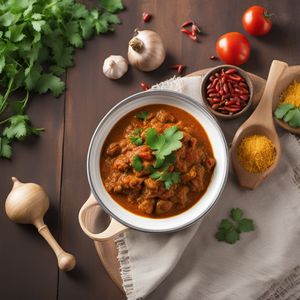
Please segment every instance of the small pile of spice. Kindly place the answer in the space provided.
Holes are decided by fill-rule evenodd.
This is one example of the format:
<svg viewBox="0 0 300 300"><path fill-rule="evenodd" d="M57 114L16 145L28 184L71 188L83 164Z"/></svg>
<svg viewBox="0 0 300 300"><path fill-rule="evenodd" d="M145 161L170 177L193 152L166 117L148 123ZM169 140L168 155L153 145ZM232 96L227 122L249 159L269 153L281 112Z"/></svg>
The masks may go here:
<svg viewBox="0 0 300 300"><path fill-rule="evenodd" d="M290 84L286 90L282 93L280 101L280 104L291 104L295 106L296 107L300 107L300 83L295 81L294 82Z"/></svg>
<svg viewBox="0 0 300 300"><path fill-rule="evenodd" d="M273 165L276 155L276 151L275 147L269 138L263 135L252 135L244 138L239 146L238 151L238 158L241 165L245 170L251 173L258 173L266 171L269 167Z"/></svg>

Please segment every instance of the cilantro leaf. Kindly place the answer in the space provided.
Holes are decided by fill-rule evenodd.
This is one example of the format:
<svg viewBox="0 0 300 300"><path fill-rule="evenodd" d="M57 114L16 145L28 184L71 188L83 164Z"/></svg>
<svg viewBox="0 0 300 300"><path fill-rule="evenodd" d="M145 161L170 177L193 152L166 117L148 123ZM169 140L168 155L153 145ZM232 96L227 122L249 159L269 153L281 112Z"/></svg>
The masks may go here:
<svg viewBox="0 0 300 300"><path fill-rule="evenodd" d="M146 143L151 149L152 150L157 150L161 148L165 142L165 137L162 135L158 134L155 128L148 128L146 131Z"/></svg>
<svg viewBox="0 0 300 300"><path fill-rule="evenodd" d="M282 119L286 114L287 112L293 108L294 108L294 105L290 104L282 104L278 106L274 113L276 118L278 119Z"/></svg>
<svg viewBox="0 0 300 300"><path fill-rule="evenodd" d="M177 132L178 128L177 126L173 126L165 130L163 136L165 141L161 147L155 152L156 158L161 159L163 159L174 151L178 150L182 145L181 141L179 141L183 138L183 134L182 131L178 131Z"/></svg>
<svg viewBox="0 0 300 300"><path fill-rule="evenodd" d="M236 231L232 229L228 231L225 234L225 241L230 244L234 244L238 239L239 241L239 233Z"/></svg>
<svg viewBox="0 0 300 300"><path fill-rule="evenodd" d="M237 208L233 208L232 210L231 208L230 214L231 220L227 219L223 219L219 224L217 233L215 234L215 238L219 241L223 241L229 243L229 244L233 244L240 239L240 233L252 231L254 230L254 227L253 220L245 218L241 218L243 217L243 213L241 209Z"/></svg>
<svg viewBox="0 0 300 300"><path fill-rule="evenodd" d="M54 75L50 74L43 74L40 78L36 86L36 90L40 93L46 93L49 89L53 94L53 95L57 97L58 96L62 93L65 87L65 83L58 77Z"/></svg>
<svg viewBox="0 0 300 300"><path fill-rule="evenodd" d="M238 230L240 232L246 232L253 231L254 229L254 227L253 220L244 218L245 219L243 219L239 221Z"/></svg>
<svg viewBox="0 0 300 300"><path fill-rule="evenodd" d="M100 3L102 7L106 10L111 13L115 13L124 8L124 7L121 0L99 0Z"/></svg>
<svg viewBox="0 0 300 300"><path fill-rule="evenodd" d="M239 208L233 208L230 213L231 218L235 221L240 221L242 219L243 213L241 209Z"/></svg>
<svg viewBox="0 0 300 300"><path fill-rule="evenodd" d="M180 173L178 172L169 172L166 170L162 170L164 171L157 171L153 172L150 176L152 179L157 180L164 181L165 188L168 190L170 189L173 184L176 184L180 182Z"/></svg>
<svg viewBox="0 0 300 300"><path fill-rule="evenodd" d="M10 140L15 139L19 140L23 140L24 138L32 133L38 134L42 129L36 129L31 127L29 123L29 117L26 115L15 115L11 117L10 117L8 123L9 121L9 126L6 127L3 132L3 136Z"/></svg>
<svg viewBox="0 0 300 300"><path fill-rule="evenodd" d="M143 139L140 137L136 136L132 136L131 135L130 140L134 145L139 146L143 144Z"/></svg>
<svg viewBox="0 0 300 300"><path fill-rule="evenodd" d="M9 139L8 139L4 137L0 137L0 157L3 157L8 159L11 158L12 154L12 149L10 144Z"/></svg>
<svg viewBox="0 0 300 300"><path fill-rule="evenodd" d="M132 160L132 165L134 169L138 172L141 172L143 168L143 166L141 158L137 155L135 155Z"/></svg>
<svg viewBox="0 0 300 300"><path fill-rule="evenodd" d="M141 111L137 113L136 116L138 119L142 120L146 120L149 114L149 113L145 111Z"/></svg>

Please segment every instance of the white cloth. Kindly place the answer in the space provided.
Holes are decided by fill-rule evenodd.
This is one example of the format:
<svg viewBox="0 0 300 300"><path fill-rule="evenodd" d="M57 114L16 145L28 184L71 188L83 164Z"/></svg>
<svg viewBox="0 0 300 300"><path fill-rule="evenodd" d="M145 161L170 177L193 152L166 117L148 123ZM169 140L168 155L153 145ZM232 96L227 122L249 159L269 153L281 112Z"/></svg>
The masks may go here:
<svg viewBox="0 0 300 300"><path fill-rule="evenodd" d="M116 241L119 252L119 258L124 288L128 299L135 299L144 298L156 300L204 300L292 299L300 298L300 189L300 144L294 136L286 134L281 138L283 152L282 159L277 169L263 184L253 191L246 190L239 187L233 174L230 172L227 185L220 199L210 213L200 222L185 230L176 233L166 234L144 233L132 230L121 235ZM214 236L220 221L228 216L230 208L240 207L244 212L246 217L253 219L255 224L255 231L241 235L241 240L233 245L217 241ZM176 78L154 87L176 90L182 92L199 100L199 89L201 78ZM221 124L229 142L240 121L228 121Z"/></svg>

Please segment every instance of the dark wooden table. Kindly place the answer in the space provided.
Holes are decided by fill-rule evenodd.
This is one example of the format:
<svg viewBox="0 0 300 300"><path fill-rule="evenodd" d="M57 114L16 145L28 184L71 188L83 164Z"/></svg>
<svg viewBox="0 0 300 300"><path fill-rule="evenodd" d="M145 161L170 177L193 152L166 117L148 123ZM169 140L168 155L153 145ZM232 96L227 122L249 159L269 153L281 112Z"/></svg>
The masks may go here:
<svg viewBox="0 0 300 300"><path fill-rule="evenodd" d="M0 197L1 201L0 220L0 299L11 300L15 299L30 300L41 299L45 300L64 299L124 299L123 295L113 284L97 257L93 242L86 237L80 229L77 217L80 208L89 195L89 188L86 175L86 156L90 138L97 124L108 110L119 101L130 94L140 91L140 82L145 81L151 84L167 79L175 73L168 69L172 63L181 63L187 65L186 73L219 64L208 59L214 53L216 38L227 31L243 31L241 23L242 12L254 3L253 1L224 0L126 0L126 11L120 14L123 24L117 27L115 33L97 37L87 43L85 49L76 51L76 65L66 73L67 90L64 96L56 99L49 95L34 97L28 111L35 126L47 128L40 138L28 140L24 143L15 145L14 158L10 161L0 160ZM58 272L55 257L47 245L31 226L17 225L8 220L4 211L4 201L12 185L10 177L15 176L25 182L36 182L42 185L48 193L51 205L45 219L53 233L65 249L77 257L77 267L70 273ZM242 68L266 78L271 61L277 59L285 61L292 65L299 64L300 43L299 0L287 0L285 1L257 1L275 13L273 29L269 35L263 38L249 37L252 48L251 58ZM127 56L127 44L135 27L142 27L156 30L162 37L168 53L165 63L156 71L149 73L142 73L132 68L120 81L109 81L102 73L103 59L112 54ZM194 43L181 33L178 28L181 23L190 18L195 19L203 29L204 33L200 38L200 43ZM151 12L154 16L150 23L142 24L140 15L145 11Z"/></svg>

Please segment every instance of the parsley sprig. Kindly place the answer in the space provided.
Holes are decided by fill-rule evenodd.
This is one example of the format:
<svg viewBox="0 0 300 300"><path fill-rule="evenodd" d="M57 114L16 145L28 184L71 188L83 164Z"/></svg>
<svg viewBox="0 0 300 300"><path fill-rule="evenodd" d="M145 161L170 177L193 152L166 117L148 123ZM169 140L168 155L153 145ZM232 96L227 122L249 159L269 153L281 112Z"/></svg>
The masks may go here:
<svg viewBox="0 0 300 300"><path fill-rule="evenodd" d="M99 34L114 30L110 25L121 23L116 13L123 8L122 0L98 0L98 7L88 10L86 6L73 0L10 0L1 2L0 9L0 85L3 92L0 96L0 157L10 158L12 154L11 143L15 140L21 140L29 135L41 133L42 129L31 127L29 117L25 112L28 103L29 93L35 92L42 94L49 91L55 96L62 94L65 88L65 84L60 77L68 67L73 66L74 49L84 47L84 41L90 38L95 34ZM20 100L12 97L16 91L25 91L26 96ZM1 120L2 115L6 117Z"/></svg>
<svg viewBox="0 0 300 300"><path fill-rule="evenodd" d="M142 131L142 128L137 128L137 129L133 131L133 133L129 138L132 143L137 146L139 146L143 144L143 140L141 136L140 135Z"/></svg>
<svg viewBox="0 0 300 300"><path fill-rule="evenodd" d="M254 230L254 225L253 220L245 218L243 218L243 211L239 208L233 208L230 213L230 219L223 219L219 225L218 230L215 236L218 241L223 241L230 244L233 244L240 240L240 234L244 232L249 232Z"/></svg>

